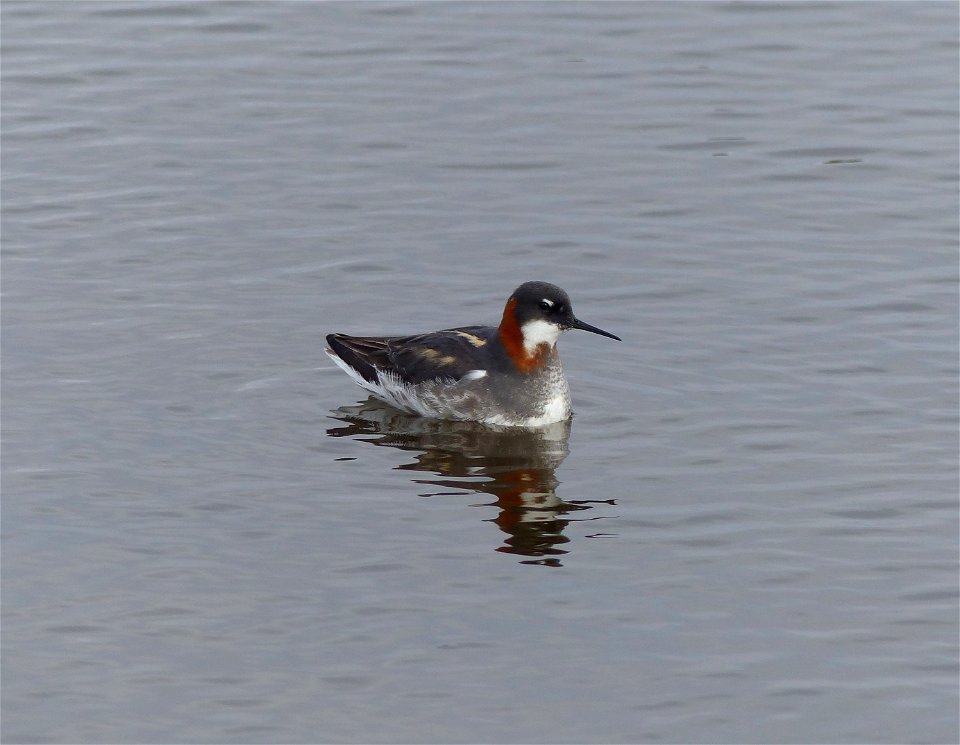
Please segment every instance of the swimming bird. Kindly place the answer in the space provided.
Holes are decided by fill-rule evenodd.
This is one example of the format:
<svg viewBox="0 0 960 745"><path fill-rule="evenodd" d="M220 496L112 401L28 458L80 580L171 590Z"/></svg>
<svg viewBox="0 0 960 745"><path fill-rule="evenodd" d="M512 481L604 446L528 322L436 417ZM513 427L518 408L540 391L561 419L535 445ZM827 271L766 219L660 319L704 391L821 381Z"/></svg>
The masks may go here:
<svg viewBox="0 0 960 745"><path fill-rule="evenodd" d="M507 300L499 326L463 326L418 335L365 337L335 333L327 335L327 355L365 390L395 408L426 417L482 422L491 425L537 427L568 419L572 413L569 389L555 344L565 330L580 329L621 341L618 336L576 319L567 292L555 285L534 280L520 285Z"/></svg>

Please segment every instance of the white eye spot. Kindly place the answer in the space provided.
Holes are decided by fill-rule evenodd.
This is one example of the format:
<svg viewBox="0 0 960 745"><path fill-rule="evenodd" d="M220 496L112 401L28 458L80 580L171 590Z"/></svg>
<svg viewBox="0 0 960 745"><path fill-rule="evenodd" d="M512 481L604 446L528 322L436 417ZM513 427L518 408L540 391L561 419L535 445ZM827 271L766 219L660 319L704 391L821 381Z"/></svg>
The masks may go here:
<svg viewBox="0 0 960 745"><path fill-rule="evenodd" d="M544 298L540 301L539 305L541 309L546 310L552 309L554 307L555 303L549 299Z"/></svg>

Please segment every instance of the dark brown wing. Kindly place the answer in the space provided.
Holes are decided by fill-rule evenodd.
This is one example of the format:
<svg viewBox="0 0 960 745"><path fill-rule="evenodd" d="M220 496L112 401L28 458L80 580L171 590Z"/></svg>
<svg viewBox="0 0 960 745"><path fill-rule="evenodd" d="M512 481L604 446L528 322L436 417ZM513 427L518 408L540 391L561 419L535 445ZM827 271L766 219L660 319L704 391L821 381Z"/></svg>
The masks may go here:
<svg viewBox="0 0 960 745"><path fill-rule="evenodd" d="M389 356L388 343L393 337L359 337L342 334L331 334L326 337L327 343L332 351L342 360L361 375L367 382L377 383L377 376L374 367L385 369L392 367Z"/></svg>
<svg viewBox="0 0 960 745"><path fill-rule="evenodd" d="M459 380L470 371L489 368L491 361L491 352L496 350L496 328L473 326L403 337L356 337L339 334L327 335L327 342L335 353L369 382L377 382L375 368L395 373L402 379L413 384L435 379Z"/></svg>

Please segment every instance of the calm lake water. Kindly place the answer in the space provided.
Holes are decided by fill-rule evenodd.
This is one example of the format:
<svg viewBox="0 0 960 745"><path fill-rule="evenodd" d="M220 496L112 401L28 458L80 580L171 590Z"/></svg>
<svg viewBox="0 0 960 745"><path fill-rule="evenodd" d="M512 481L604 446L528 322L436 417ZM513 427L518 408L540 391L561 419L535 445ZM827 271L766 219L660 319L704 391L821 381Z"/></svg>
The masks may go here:
<svg viewBox="0 0 960 745"><path fill-rule="evenodd" d="M958 6L954 3L164 3L2 3L3 738L5 742L218 743L949 743L958 741ZM569 290L579 317L623 337L623 344L575 331L560 342L577 412L569 426L509 432L419 420L374 405L322 354L325 333L408 333L497 320L508 293L527 279L551 280Z"/></svg>

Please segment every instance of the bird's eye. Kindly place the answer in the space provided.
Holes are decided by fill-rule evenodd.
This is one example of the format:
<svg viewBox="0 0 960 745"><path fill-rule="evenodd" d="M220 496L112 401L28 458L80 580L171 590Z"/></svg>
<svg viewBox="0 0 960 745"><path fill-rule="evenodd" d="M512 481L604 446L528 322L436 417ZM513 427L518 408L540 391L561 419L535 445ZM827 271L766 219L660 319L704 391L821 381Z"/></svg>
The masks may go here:
<svg viewBox="0 0 960 745"><path fill-rule="evenodd" d="M553 310L555 304L550 300L545 298L540 301L539 305L540 309L545 311L549 311Z"/></svg>

